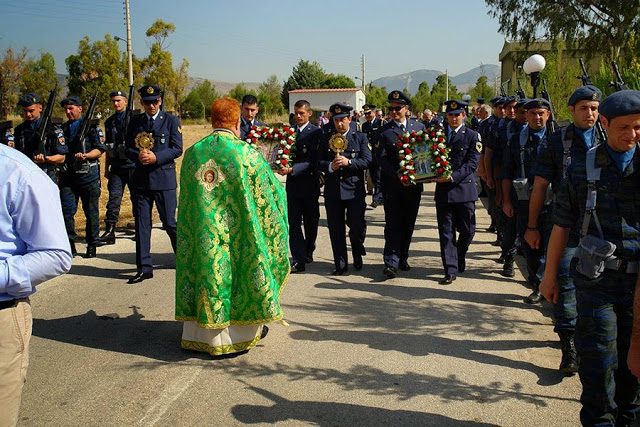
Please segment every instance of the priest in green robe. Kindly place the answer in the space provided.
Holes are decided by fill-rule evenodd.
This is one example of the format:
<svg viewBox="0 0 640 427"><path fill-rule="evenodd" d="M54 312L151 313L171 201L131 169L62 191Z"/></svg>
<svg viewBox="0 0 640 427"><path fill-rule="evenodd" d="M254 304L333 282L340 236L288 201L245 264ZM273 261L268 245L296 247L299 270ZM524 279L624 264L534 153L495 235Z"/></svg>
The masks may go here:
<svg viewBox="0 0 640 427"><path fill-rule="evenodd" d="M212 107L213 133L185 151L181 168L178 216L176 263L176 320L184 322L181 348L206 352L212 355L222 355L244 351L253 347L267 334L267 323L283 319L279 296L289 276L287 203L284 189L267 162L257 150L239 139L240 125L240 106L237 101L229 98L214 100Z"/></svg>

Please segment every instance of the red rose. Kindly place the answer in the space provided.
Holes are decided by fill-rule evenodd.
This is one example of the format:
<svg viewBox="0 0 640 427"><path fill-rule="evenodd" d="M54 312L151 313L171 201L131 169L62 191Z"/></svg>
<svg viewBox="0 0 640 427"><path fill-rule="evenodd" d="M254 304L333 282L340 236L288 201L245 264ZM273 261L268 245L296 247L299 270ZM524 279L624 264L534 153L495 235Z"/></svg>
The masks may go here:
<svg viewBox="0 0 640 427"><path fill-rule="evenodd" d="M256 130L257 128L255 125L251 127L251 130Z"/></svg>
<svg viewBox="0 0 640 427"><path fill-rule="evenodd" d="M448 165L448 161L445 160L441 162L442 166L446 166Z"/></svg>
<svg viewBox="0 0 640 427"><path fill-rule="evenodd" d="M444 138L442 137L438 137L438 142L440 143L444 141Z"/></svg>
<svg viewBox="0 0 640 427"><path fill-rule="evenodd" d="M251 138L252 142L252 143L256 143L257 142L257 138L253 137L255 138Z"/></svg>
<svg viewBox="0 0 640 427"><path fill-rule="evenodd" d="M441 158L440 157L436 157L435 159L436 163L440 162L441 160Z"/></svg>
<svg viewBox="0 0 640 427"><path fill-rule="evenodd" d="M400 149L401 148L403 147L403 142L398 142L397 145Z"/></svg>
<svg viewBox="0 0 640 427"><path fill-rule="evenodd" d="M444 170L443 168L438 168L437 173L439 174L443 174Z"/></svg>
<svg viewBox="0 0 640 427"><path fill-rule="evenodd" d="M413 161L409 160L407 163L407 165L413 165Z"/></svg>
<svg viewBox="0 0 640 427"><path fill-rule="evenodd" d="M263 127L262 130L262 132L267 132L268 130L268 128L267 127Z"/></svg>
<svg viewBox="0 0 640 427"><path fill-rule="evenodd" d="M398 140L401 141L403 140L403 135L401 134L402 135L398 135Z"/></svg>
<svg viewBox="0 0 640 427"><path fill-rule="evenodd" d="M409 137L404 137L403 139L405 143L408 143L410 141Z"/></svg>
<svg viewBox="0 0 640 427"><path fill-rule="evenodd" d="M402 176L401 180L405 182L408 181L409 177L408 179L408 176L404 175L405 176Z"/></svg>
<svg viewBox="0 0 640 427"><path fill-rule="evenodd" d="M433 149L434 151L438 149L437 145L435 143L432 147L432 151Z"/></svg>
<svg viewBox="0 0 640 427"><path fill-rule="evenodd" d="M430 137L433 138L436 136L436 133L432 131L430 134Z"/></svg>
<svg viewBox="0 0 640 427"><path fill-rule="evenodd" d="M284 149L283 152L285 154L289 154L290 152L290 150L288 149Z"/></svg>
<svg viewBox="0 0 640 427"><path fill-rule="evenodd" d="M404 153L407 154L411 154L411 150L407 148L407 149L404 150Z"/></svg>
<svg viewBox="0 0 640 427"><path fill-rule="evenodd" d="M415 137L417 135L415 131L412 131L411 133L411 137Z"/></svg>
<svg viewBox="0 0 640 427"><path fill-rule="evenodd" d="M285 159L282 160L282 165L285 166L288 164L288 161Z"/></svg>
<svg viewBox="0 0 640 427"><path fill-rule="evenodd" d="M441 149L439 150L441 154L445 154L446 153L446 149L442 148L444 149Z"/></svg>

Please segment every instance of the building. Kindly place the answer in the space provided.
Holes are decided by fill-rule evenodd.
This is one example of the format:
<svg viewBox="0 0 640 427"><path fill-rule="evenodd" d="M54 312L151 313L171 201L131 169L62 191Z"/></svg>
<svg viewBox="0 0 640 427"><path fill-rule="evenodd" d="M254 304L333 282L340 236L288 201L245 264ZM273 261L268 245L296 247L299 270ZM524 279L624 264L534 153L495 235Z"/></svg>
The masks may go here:
<svg viewBox="0 0 640 427"><path fill-rule="evenodd" d="M331 105L337 103L345 103L352 106L357 110L361 110L366 101L364 92L359 88L336 88L334 89L298 89L289 91L289 112L293 114L295 103L300 100L305 100L309 102L314 111L319 112L328 110Z"/></svg>

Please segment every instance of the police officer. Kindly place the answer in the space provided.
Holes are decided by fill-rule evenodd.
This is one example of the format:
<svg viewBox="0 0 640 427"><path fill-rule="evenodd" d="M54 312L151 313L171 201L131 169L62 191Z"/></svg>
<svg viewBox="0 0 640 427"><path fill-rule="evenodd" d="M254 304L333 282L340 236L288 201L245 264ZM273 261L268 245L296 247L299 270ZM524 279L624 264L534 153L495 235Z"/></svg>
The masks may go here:
<svg viewBox="0 0 640 427"><path fill-rule="evenodd" d="M17 126L15 130L15 147L24 154L38 164L41 169L52 179L54 183L58 184L58 167L65 162L66 155L69 151L65 141L64 133L58 125L49 125L48 134L42 147L40 147L39 132L42 120L42 114L43 108L40 96L34 93L30 93L22 96L17 104L23 108L24 122Z"/></svg>
<svg viewBox="0 0 640 427"><path fill-rule="evenodd" d="M318 155L318 149L322 133L321 129L309 122L312 112L310 104L307 100L298 100L294 106L294 117L296 124L296 141L295 160L292 166L278 170L279 174L287 176L286 183L289 229L289 240L292 257L291 274L305 271L305 264L313 262L313 255L318 230L319 216L319 203L320 189L317 171ZM302 230L304 222L304 235Z"/></svg>
<svg viewBox="0 0 640 427"><path fill-rule="evenodd" d="M598 107L603 94L596 86L588 85L579 88L570 96L568 103L570 112L573 118L573 123L550 136L538 154L534 170L535 178L530 201L528 225L524 238L531 247L538 248L542 240L548 241L548 235L543 239L537 226L540 213L544 208L544 200L550 184L556 198L570 164L574 161L584 162L587 151L593 146L604 142L596 130L598 119ZM558 290L558 298L553 308L554 320L554 331L560 336L562 355L559 371L569 375L578 371L578 360L574 343L574 334L577 315L576 310L575 287L569 273L570 263L579 239L578 229L573 229L562 256L557 278Z"/></svg>
<svg viewBox="0 0 640 427"><path fill-rule="evenodd" d="M539 152L544 145L547 137L547 122L550 116L550 103L546 100L539 97L528 102L522 106L526 111L528 125L510 139L504 153L500 175L503 195L502 209L505 215L510 218L515 217L517 234L521 239L529 227L528 220L530 195L534 180L534 165ZM521 244L527 264L527 284L534 290L524 301L531 304L540 302L539 280L537 274L545 246L543 241L537 248L531 247L527 242L521 240ZM547 200L538 217L538 223L533 228L544 231L550 200ZM512 262L509 258L505 262Z"/></svg>
<svg viewBox="0 0 640 427"><path fill-rule="evenodd" d="M488 211L491 217L491 224L489 228L491 232L497 231L496 225L501 207L502 193L496 173L496 165L500 164L502 160L500 156L493 156L494 145L497 145L499 124L501 119L505 118L504 100L501 96L497 96L489 100L493 107L493 113L487 120L482 137L483 149L480 160L484 167L485 182L488 189ZM499 247L501 243L501 236L498 232L498 239L492 244Z"/></svg>
<svg viewBox="0 0 640 427"><path fill-rule="evenodd" d="M565 184L561 186L554 208L554 224L548 247L546 267L541 289L546 299L556 303L559 293L557 275L562 256L573 228L581 229L581 242L590 247L596 243L606 250L582 250L579 243L572 260L570 273L575 284L578 315L575 332L576 346L580 360L578 371L582 385L580 421L585 425L632 425L640 408L639 380L629 372L627 361L633 318L633 295L640 256L640 200L637 195L640 190L640 153L637 147L640 137L640 91L624 90L612 94L600 103L599 110L603 128L608 131L607 142L591 148L583 160L572 159Z"/></svg>
<svg viewBox="0 0 640 427"><path fill-rule="evenodd" d="M381 180L384 203L385 219L383 259L384 263L383 273L387 279L395 278L398 270L407 271L411 268L408 261L410 244L421 200L422 184L407 184L402 181L398 172L400 168L397 148L398 136L406 132L421 131L425 130L424 124L415 120L406 118L406 112L409 108L411 102L409 97L401 91L394 90L388 96L389 106L388 111L390 119L379 131L379 135L381 147L380 163L382 172Z"/></svg>
<svg viewBox="0 0 640 427"><path fill-rule="evenodd" d="M378 135L379 130L384 124L384 120L380 119L376 117L376 105L370 104L364 104L363 109L366 121L362 125L362 131L367 134L368 139L371 146L372 156L372 161L369 169L369 173L373 187L373 193L371 207L375 208L383 203L383 198L380 180L381 172L379 160L381 149L380 141Z"/></svg>
<svg viewBox="0 0 640 427"><path fill-rule="evenodd" d="M448 124L446 145L450 149L449 160L452 167L452 173L448 178L441 177L436 180L435 198L437 218L439 231L440 249L445 274L440 284L451 284L456 278L458 273L464 272L466 268L465 256L475 233L476 222L475 215L475 202L478 197L475 182L474 172L477 168L482 148L482 144L478 133L464 126L466 116L465 112L466 102L457 100L449 100L445 102L446 108L446 119Z"/></svg>
<svg viewBox="0 0 640 427"><path fill-rule="evenodd" d="M255 96L250 94L243 96L241 104L241 116L240 139L244 140L246 136L250 131L253 126L265 126L265 123L255 119L259 111L258 101Z"/></svg>
<svg viewBox="0 0 640 427"><path fill-rule="evenodd" d="M4 121L0 123L0 144L6 145L11 147L15 147L15 142L13 133L11 131L12 125L13 127L12 121Z"/></svg>
<svg viewBox="0 0 640 427"><path fill-rule="evenodd" d="M116 244L115 230L118 219L125 185L129 187L131 199L133 199L131 192L131 180L135 165L126 155L126 151L124 130L127 106L129 101L125 92L119 90L110 93L111 102L116 112L105 121L106 141L108 148L108 155L106 156L104 176L108 179L108 185L109 197L106 208L105 231L100 237L98 246Z"/></svg>
<svg viewBox="0 0 640 427"><path fill-rule="evenodd" d="M77 202L81 199L86 221L86 237L87 247L86 258L96 257L96 248L99 235L99 210L100 184L99 159L107 149L104 135L97 122L93 122L85 139L80 142L78 133L85 119L82 115L83 108L81 98L74 96L70 96L60 101L68 120L62 126L64 136L69 152L66 156L64 171L60 173L59 186L63 215L73 255L76 251L74 242L76 237L74 217L77 210Z"/></svg>
<svg viewBox="0 0 640 427"><path fill-rule="evenodd" d="M133 209L135 217L136 245L136 259L137 273L126 283L135 284L153 277L153 266L150 251L152 224L152 209L155 202L164 229L169 236L174 252L176 247L176 230L177 226L175 215L177 204L177 185L175 161L183 152L182 129L178 118L162 110L162 89L156 85L145 85L139 89L144 113L134 116L131 120L126 138L126 154L136 165L132 176L133 196Z"/></svg>
<svg viewBox="0 0 640 427"><path fill-rule="evenodd" d="M342 275L348 271L347 250L345 232L345 222L349 229L349 236L353 258L353 265L356 270L360 270L363 266L362 256L366 255L364 241L366 225L364 215L366 209L364 171L370 165L372 157L366 135L351 129L350 111L354 108L340 103L331 105L330 110L332 114L333 132L324 132L321 144L320 153L319 170L325 171L325 187L324 192L327 220L334 259L335 268L332 275Z"/></svg>

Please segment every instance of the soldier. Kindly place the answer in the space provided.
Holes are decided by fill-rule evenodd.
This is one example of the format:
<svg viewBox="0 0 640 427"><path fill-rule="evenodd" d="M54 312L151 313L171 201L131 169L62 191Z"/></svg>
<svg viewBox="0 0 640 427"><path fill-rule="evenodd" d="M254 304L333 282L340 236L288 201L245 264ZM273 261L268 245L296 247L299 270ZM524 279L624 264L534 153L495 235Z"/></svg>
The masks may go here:
<svg viewBox="0 0 640 427"><path fill-rule="evenodd" d="M325 187L324 192L327 220L334 259L335 268L332 275L342 275L348 271L347 251L345 233L345 211L353 259L353 265L356 270L360 270L363 266L362 256L366 255L364 240L366 225L364 217L366 206L365 198L364 171L371 164L372 157L366 135L351 129L350 111L354 108L343 104L333 104L330 109L334 126L332 132L325 132L323 136L320 151L319 171L325 171Z"/></svg>
<svg viewBox="0 0 640 427"><path fill-rule="evenodd" d="M539 151L545 143L547 136L547 122L550 116L550 103L546 100L539 97L528 102L522 106L526 111L528 126L512 136L504 152L502 167L500 173L503 197L502 208L505 215L509 218L515 217L517 237L522 238L528 226L529 206L531 190L534 180L534 166ZM533 248L525 241L520 240L523 250L527 266L527 284L534 290L524 301L531 304L540 302L539 280L537 274L543 252L544 242L540 243L539 247ZM544 229L547 210L540 212L536 229ZM550 199L544 204L549 205Z"/></svg>
<svg viewBox="0 0 640 427"><path fill-rule="evenodd" d="M305 100L298 100L294 106L294 116L296 124L296 157L292 167L283 168L277 171L280 175L287 175L286 186L288 210L289 234L289 240L292 256L291 273L305 272L305 264L313 262L313 255L318 230L320 185L317 172L318 154L318 148L322 132L320 128L310 123L309 119L313 113L309 102ZM304 234L301 230L304 222Z"/></svg>
<svg viewBox="0 0 640 427"><path fill-rule="evenodd" d="M485 183L488 190L488 209L491 219L491 224L488 231L493 232L497 231L496 223L501 209L502 192L499 183L495 174L495 170L502 160L500 157L494 156L493 150L498 138L498 127L501 119L505 117L504 100L501 96L497 96L489 100L493 107L493 113L487 120L482 137L483 145L483 150L480 161L482 162L485 179ZM499 232L497 239L493 244L495 246L500 246L502 237Z"/></svg>
<svg viewBox="0 0 640 427"><path fill-rule="evenodd" d="M436 211L439 231L440 251L445 273L444 278L438 282L444 285L451 284L456 278L458 273L463 273L467 267L465 257L475 232L476 223L475 216L475 202L478 198L474 174L477 168L482 148L482 144L478 133L464 126L466 116L465 111L466 102L457 100L449 100L445 102L446 108L446 119L448 124L446 145L450 150L450 157L449 161L452 167L452 174L446 178L438 178L435 191Z"/></svg>
<svg viewBox="0 0 640 427"><path fill-rule="evenodd" d="M381 149L380 162L382 173L381 178L385 215L385 226L384 233L385 243L383 253L384 266L383 273L388 280L397 276L397 270L407 271L411 268L408 260L410 244L419 208L423 184L412 185L403 183L398 172L400 167L397 151L398 136L406 132L421 131L425 130L425 126L420 122L406 118L405 114L411 102L409 97L400 91L392 91L388 96L389 105L388 112L391 119L380 129L379 134Z"/></svg>
<svg viewBox="0 0 640 427"><path fill-rule="evenodd" d="M164 229L169 236L174 252L176 247L176 225L175 214L177 203L177 185L175 161L182 153L182 129L178 118L161 110L162 100L162 89L155 85L145 85L138 90L145 113L134 116L131 120L126 137L126 154L136 165L132 176L133 194L133 209L135 217L136 245L136 258L137 274L126 283L135 284L153 277L153 266L150 251L152 224L152 209L155 202Z"/></svg>
<svg viewBox="0 0 640 427"><path fill-rule="evenodd" d="M376 106L372 104L364 104L363 109L366 120L362 125L362 131L367 134L368 139L371 146L372 156L372 161L369 169L369 173L373 187L373 191L371 207L375 208L378 206L383 204L383 198L380 181L381 170L379 160L381 149L380 141L378 135L379 130L385 124L384 120L377 118L375 114Z"/></svg>
<svg viewBox="0 0 640 427"><path fill-rule="evenodd" d="M76 235L74 217L76 213L78 200L81 199L86 221L86 241L87 245L86 258L92 258L96 256L96 248L99 236L99 210L100 184L99 159L106 150L104 135L97 122L92 122L87 136L81 141L78 133L83 122L88 119L82 116L83 109L81 97L70 96L60 101L68 120L61 126L68 146L69 152L66 156L64 171L60 173L59 186L63 214L73 256L77 254L75 244Z"/></svg>
<svg viewBox="0 0 640 427"><path fill-rule="evenodd" d="M598 108L602 95L601 91L593 85L579 87L571 96L568 102L570 112L573 118L573 123L550 136L538 155L534 171L535 178L529 206L529 221L524 237L531 248L539 248L541 240L548 241L548 235L542 240L537 219L544 208L544 200L550 184L556 198L562 182L566 176L568 167L573 161L584 162L586 151L602 142L594 126L598 121ZM558 298L553 310L555 323L554 330L560 337L562 356L559 370L570 376L578 370L578 360L574 343L574 334L577 315L576 310L575 287L569 274L570 262L579 239L578 230L574 229L570 234L567 246L563 252L557 278L558 290Z"/></svg>
<svg viewBox="0 0 640 427"><path fill-rule="evenodd" d="M42 120L41 116L43 109L41 99L37 94L29 93L21 97L17 104L23 108L24 122L16 127L15 132L15 147L24 154L31 159L51 178L54 183L58 183L58 167L65 162L66 155L69 151L65 142L65 138L62 130L56 125L50 125L43 147L39 147L40 143L39 138L39 130Z"/></svg>
<svg viewBox="0 0 640 427"><path fill-rule="evenodd" d="M100 237L98 246L116 244L115 230L118 219L125 185L129 187L131 199L133 199L131 188L131 180L135 165L126 155L126 151L124 130L128 101L126 92L120 91L115 91L110 94L111 101L116 112L105 121L106 139L109 154L106 156L104 176L108 181L109 198L106 206L105 231Z"/></svg>
<svg viewBox="0 0 640 427"><path fill-rule="evenodd" d="M241 107L241 129L240 139L244 140L246 136L250 131L253 126L264 126L266 125L262 122L255 119L259 111L258 102L257 98L252 95L245 95L242 100Z"/></svg>
<svg viewBox="0 0 640 427"><path fill-rule="evenodd" d="M578 371L582 385L580 421L585 425L632 425L640 408L639 380L630 372L627 362L633 319L633 295L640 256L640 213L638 193L640 189L640 154L637 148L640 137L640 91L624 90L612 94L600 103L599 110L603 128L608 131L607 142L591 148L583 159L573 158L566 179L557 196L554 208L554 224L548 247L546 266L541 290L547 300L556 303L559 293L557 274L572 228L580 229L580 239L573 257L570 274L575 284L578 315L575 332L575 341L580 362Z"/></svg>

